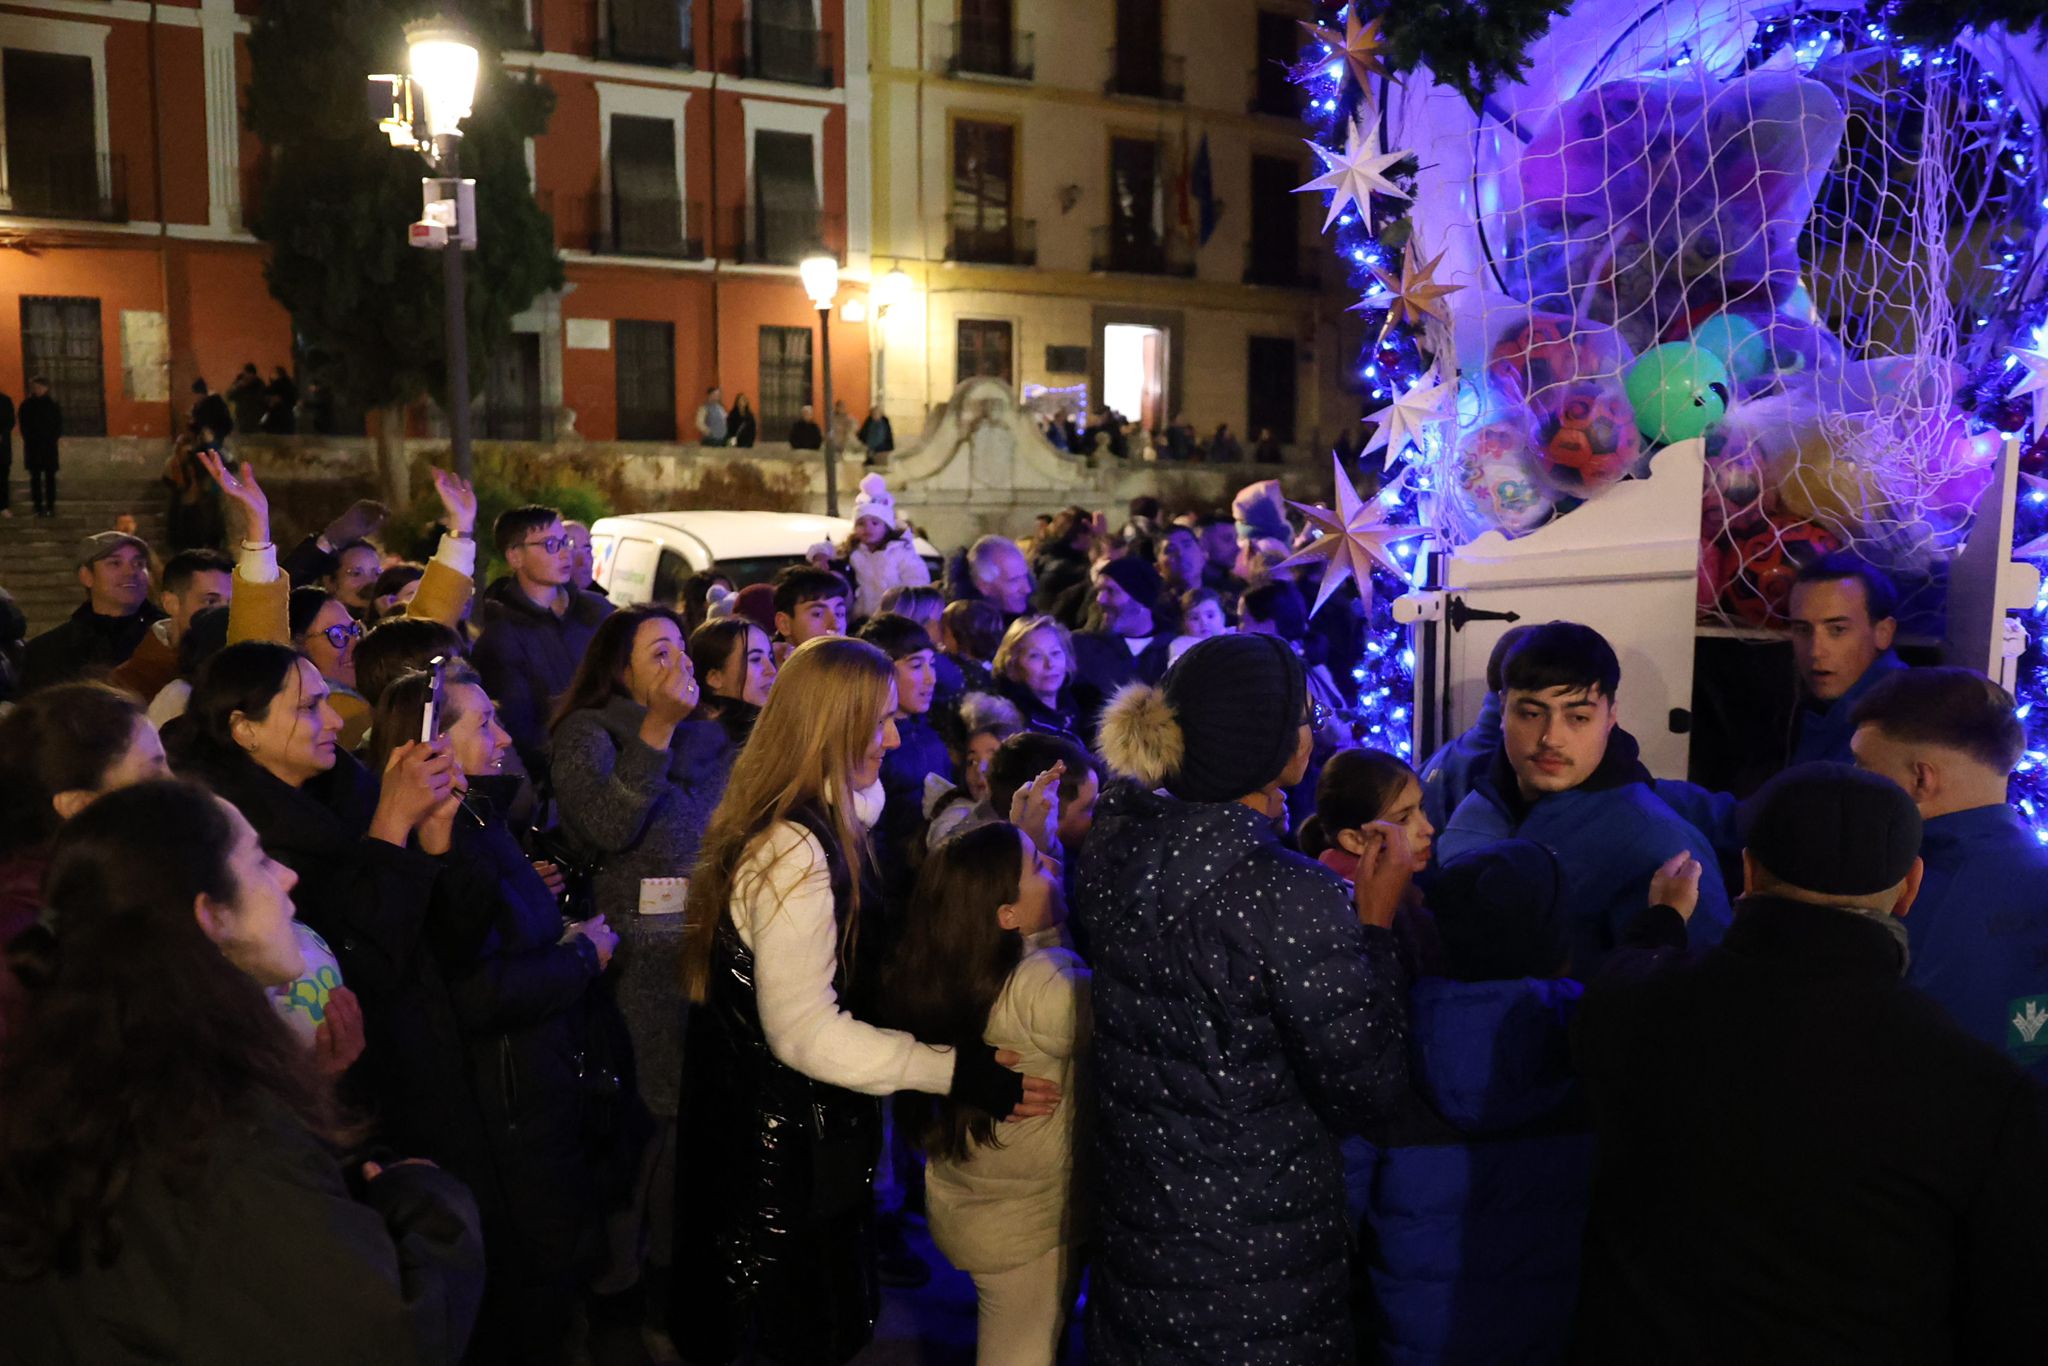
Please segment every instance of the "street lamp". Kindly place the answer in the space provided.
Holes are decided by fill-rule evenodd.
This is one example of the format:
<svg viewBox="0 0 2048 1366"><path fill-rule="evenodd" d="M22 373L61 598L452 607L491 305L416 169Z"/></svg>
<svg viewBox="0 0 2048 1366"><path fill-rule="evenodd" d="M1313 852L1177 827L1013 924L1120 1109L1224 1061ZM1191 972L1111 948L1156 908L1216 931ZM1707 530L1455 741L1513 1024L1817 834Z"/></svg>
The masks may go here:
<svg viewBox="0 0 2048 1366"><path fill-rule="evenodd" d="M471 114L480 68L480 52L466 29L454 21L434 17L406 25L409 74L371 76L372 101L388 100L388 111L379 120L394 146L418 149L438 175L423 181L423 218L409 228L409 241L416 247L442 250L444 266L444 319L448 373L448 419L453 460L457 473L466 480L474 473L470 441L470 397L463 253L477 245L473 181L460 177L461 123Z"/></svg>
<svg viewBox="0 0 2048 1366"><path fill-rule="evenodd" d="M838 290L839 264L835 255L820 250L806 257L799 263L799 273L804 290L819 314L820 350L822 373L824 452L826 479L826 510L828 516L837 517L839 513L837 463L832 441L833 411L829 326L831 311Z"/></svg>

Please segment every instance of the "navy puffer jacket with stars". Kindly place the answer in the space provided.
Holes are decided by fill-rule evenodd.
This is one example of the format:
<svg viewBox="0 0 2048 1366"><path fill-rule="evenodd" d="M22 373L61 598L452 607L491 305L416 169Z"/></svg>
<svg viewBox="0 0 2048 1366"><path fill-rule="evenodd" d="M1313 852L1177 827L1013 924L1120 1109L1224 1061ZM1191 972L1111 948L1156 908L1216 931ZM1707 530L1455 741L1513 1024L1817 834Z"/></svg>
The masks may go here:
<svg viewBox="0 0 2048 1366"><path fill-rule="evenodd" d="M1072 910L1093 955L1099 1237L1088 1324L1091 1361L1098 1363L1350 1363L1355 1350L1348 1293L1349 1247L1337 1139L1389 1114L1406 1088L1404 987L1389 933L1360 927L1344 885L1326 869L1281 847L1269 822L1242 805L1185 803L1127 786L1106 794L1078 863Z"/></svg>

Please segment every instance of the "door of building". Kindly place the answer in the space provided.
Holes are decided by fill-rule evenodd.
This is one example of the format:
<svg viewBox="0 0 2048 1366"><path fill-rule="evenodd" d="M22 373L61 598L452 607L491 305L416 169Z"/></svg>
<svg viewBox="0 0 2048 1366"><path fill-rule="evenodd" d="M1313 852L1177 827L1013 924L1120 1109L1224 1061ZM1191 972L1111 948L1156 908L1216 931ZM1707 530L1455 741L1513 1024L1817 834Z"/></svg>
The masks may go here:
<svg viewBox="0 0 2048 1366"><path fill-rule="evenodd" d="M45 378L62 411L66 436L106 436L105 381L100 299L52 296L22 296L20 307L25 380L39 376Z"/></svg>
<svg viewBox="0 0 2048 1366"><path fill-rule="evenodd" d="M545 437L541 400L540 337L538 333L516 332L505 338L490 358L485 378L481 432L489 440L539 440Z"/></svg>
<svg viewBox="0 0 2048 1366"><path fill-rule="evenodd" d="M1275 439L1285 445L1295 439L1296 381L1295 343L1292 338L1253 336L1248 339L1246 436L1256 442L1262 430L1269 430Z"/></svg>
<svg viewBox="0 0 2048 1366"><path fill-rule="evenodd" d="M674 442L677 438L675 387L674 323L663 321L620 320L614 323L618 439L626 441Z"/></svg>

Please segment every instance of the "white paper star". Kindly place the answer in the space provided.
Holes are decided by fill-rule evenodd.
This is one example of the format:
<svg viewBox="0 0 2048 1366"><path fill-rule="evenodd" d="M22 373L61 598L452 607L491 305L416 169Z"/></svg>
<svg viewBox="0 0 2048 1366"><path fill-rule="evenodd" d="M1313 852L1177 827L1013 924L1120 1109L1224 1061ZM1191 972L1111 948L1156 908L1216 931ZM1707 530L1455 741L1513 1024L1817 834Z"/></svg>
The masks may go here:
<svg viewBox="0 0 2048 1366"><path fill-rule="evenodd" d="M2018 384L2006 394L2009 399L2033 394L2031 431L2035 438L2041 437L2048 428L2048 341L2036 340L2032 347L2012 347L2009 354L2027 371Z"/></svg>
<svg viewBox="0 0 2048 1366"><path fill-rule="evenodd" d="M1291 505L1324 534L1280 565L1279 569L1324 562L1324 571L1315 603L1310 610L1311 617L1337 592L1348 573L1368 608L1373 600L1371 569L1375 562L1405 580L1408 569L1391 554L1391 545L1427 533L1422 526L1385 526L1385 509L1378 499L1361 499L1339 460L1333 456L1337 510L1295 503Z"/></svg>
<svg viewBox="0 0 2048 1366"><path fill-rule="evenodd" d="M1390 468L1410 445L1419 446L1426 431L1434 423L1450 417L1456 394L1456 376L1446 380L1433 368L1418 379L1415 385L1388 405L1367 417L1378 426L1363 450L1369 452L1384 445L1386 449L1385 466Z"/></svg>
<svg viewBox="0 0 2048 1366"><path fill-rule="evenodd" d="M1411 196L1386 177L1387 170L1407 157L1407 151L1386 152L1381 149L1377 122L1371 124L1361 140L1357 122L1351 123L1345 150L1340 153L1310 140L1309 144L1324 163L1324 174L1297 189L1297 193L1328 190L1332 193L1323 228L1326 232L1346 209L1355 205L1368 233L1373 230L1370 203L1373 192L1407 201Z"/></svg>

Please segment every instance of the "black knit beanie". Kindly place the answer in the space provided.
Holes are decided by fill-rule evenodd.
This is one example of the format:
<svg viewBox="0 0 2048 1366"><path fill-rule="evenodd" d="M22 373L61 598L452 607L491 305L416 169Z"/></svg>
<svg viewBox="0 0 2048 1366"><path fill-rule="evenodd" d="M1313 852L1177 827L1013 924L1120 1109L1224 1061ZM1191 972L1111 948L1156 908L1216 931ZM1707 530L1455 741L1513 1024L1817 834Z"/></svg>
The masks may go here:
<svg viewBox="0 0 2048 1366"><path fill-rule="evenodd" d="M1262 789L1282 773L1295 754L1307 709L1304 668L1292 645L1276 637L1264 635L1226 635L1203 640L1183 654L1162 680L1161 689L1181 732L1184 746L1181 762L1163 784L1174 797L1195 802L1232 801Z"/></svg>
<svg viewBox="0 0 2048 1366"><path fill-rule="evenodd" d="M1567 950L1561 901L1562 877L1556 858L1546 847L1529 841L1509 839L1489 844L1445 863L1427 890L1428 906L1443 948L1445 975L1460 981L1484 981L1553 976L1566 961Z"/></svg>
<svg viewBox="0 0 2048 1366"><path fill-rule="evenodd" d="M1157 570L1146 560L1131 555L1105 562L1098 572L1104 578L1112 580L1134 601L1149 609L1157 604L1163 590L1163 582Z"/></svg>
<svg viewBox="0 0 2048 1366"><path fill-rule="evenodd" d="M1747 853L1782 883L1824 896L1865 896L1887 891L1904 881L1920 851L1923 821L1911 797L1888 778L1844 763L1810 762L1785 770L1764 784L1745 804L1740 820Z"/></svg>

